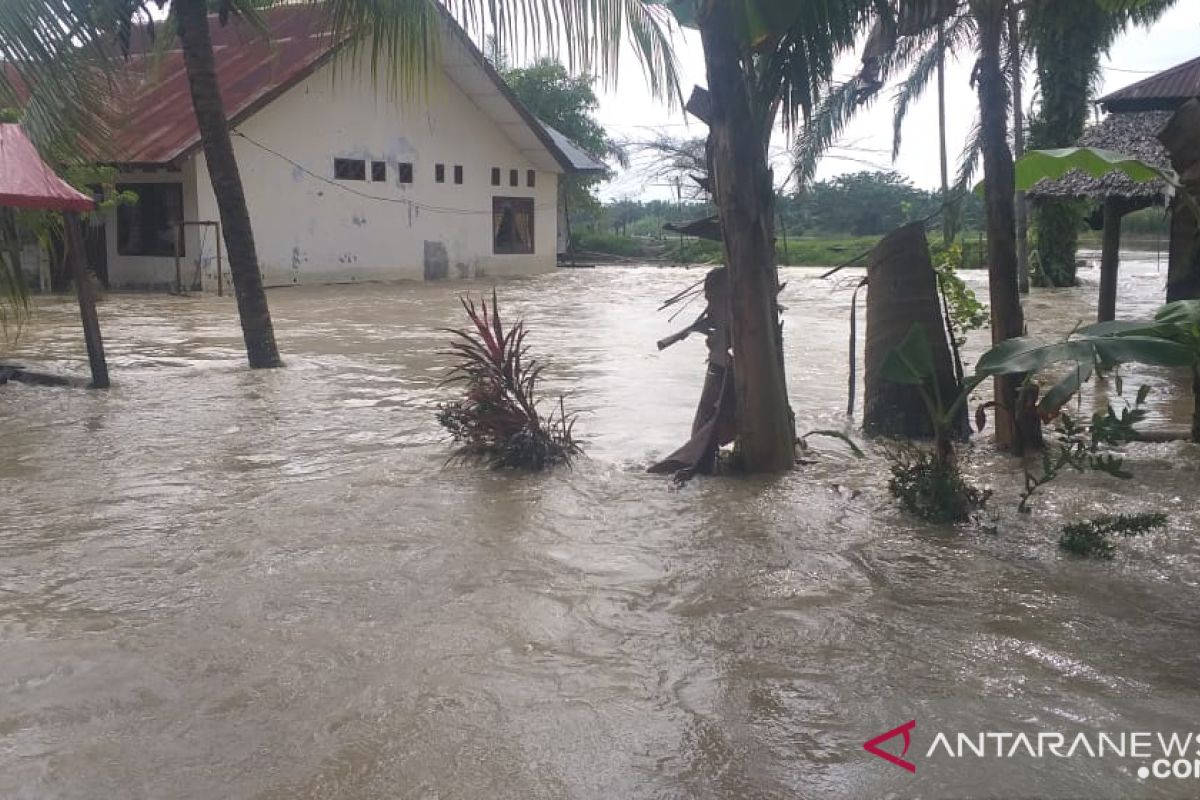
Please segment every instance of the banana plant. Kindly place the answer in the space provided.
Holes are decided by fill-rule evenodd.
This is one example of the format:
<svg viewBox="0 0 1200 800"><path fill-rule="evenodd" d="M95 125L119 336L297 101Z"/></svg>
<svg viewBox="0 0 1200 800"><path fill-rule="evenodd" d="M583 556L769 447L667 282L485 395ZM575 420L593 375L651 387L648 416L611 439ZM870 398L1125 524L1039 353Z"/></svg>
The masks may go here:
<svg viewBox="0 0 1200 800"><path fill-rule="evenodd" d="M1186 300L1168 304L1161 308L1154 319L1105 322L1078 328L1061 340L1049 341L1027 336L1006 340L984 353L976 364L975 374L966 378L955 398L942 398L933 380L934 371L933 351L923 327L915 324L903 341L888 354L881 369L886 380L916 386L927 408L939 454L951 453L951 434L954 415L977 386L988 378L1002 375L1025 374L1028 385L1039 372L1068 361L1075 367L1047 390L1038 406L1039 416L1051 420L1097 371L1110 370L1126 362L1165 367L1191 367L1200 374L1200 300Z"/></svg>

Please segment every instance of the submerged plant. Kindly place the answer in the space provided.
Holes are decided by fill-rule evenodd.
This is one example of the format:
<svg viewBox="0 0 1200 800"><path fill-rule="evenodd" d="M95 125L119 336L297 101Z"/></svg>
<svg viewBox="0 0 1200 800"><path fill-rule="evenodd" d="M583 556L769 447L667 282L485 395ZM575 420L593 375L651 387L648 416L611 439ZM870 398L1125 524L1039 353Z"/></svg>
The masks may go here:
<svg viewBox="0 0 1200 800"><path fill-rule="evenodd" d="M1116 534L1131 537L1145 534L1151 530L1165 526L1169 518L1165 514L1158 512L1127 515L1123 514L1102 516L1086 521L1063 525L1058 545L1064 550L1075 555L1105 559L1111 559L1115 551L1115 545L1110 538Z"/></svg>
<svg viewBox="0 0 1200 800"><path fill-rule="evenodd" d="M437 420L458 445L452 457L484 463L495 469L508 468L540 470L559 464L567 464L583 450L573 438L574 415L567 415L560 395L557 411L543 417L539 411L538 390L543 365L529 356L524 323L519 320L505 330L494 289L491 307L482 299L477 307L468 296L460 300L472 325L468 328L447 330L456 337L445 354L459 359L443 383L461 385L464 391L464 398L439 405Z"/></svg>
<svg viewBox="0 0 1200 800"><path fill-rule="evenodd" d="M1024 485L1017 511L1023 513L1030 513L1029 503L1034 494L1044 486L1068 471L1098 471L1120 479L1132 478L1132 474L1124 468L1124 460L1106 449L1134 441L1137 434L1135 426L1148 415L1143 407L1150 390L1149 386L1141 386L1133 406L1126 405L1119 414L1109 404L1104 412L1095 412L1088 426L1081 425L1067 412L1059 411L1055 431L1056 447L1043 453L1040 471L1025 469Z"/></svg>
<svg viewBox="0 0 1200 800"><path fill-rule="evenodd" d="M920 518L935 523L967 521L975 511L982 510L990 494L970 484L963 476L955 460L940 458L937 453L911 446L906 446L888 453L892 476L888 484L889 490L905 510Z"/></svg>

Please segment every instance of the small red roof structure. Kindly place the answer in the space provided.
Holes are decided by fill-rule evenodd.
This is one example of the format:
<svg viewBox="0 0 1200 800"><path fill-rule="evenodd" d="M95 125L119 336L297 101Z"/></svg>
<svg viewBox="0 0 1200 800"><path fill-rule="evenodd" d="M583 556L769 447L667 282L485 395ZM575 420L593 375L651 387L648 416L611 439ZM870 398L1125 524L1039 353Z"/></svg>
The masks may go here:
<svg viewBox="0 0 1200 800"><path fill-rule="evenodd" d="M68 185L43 161L33 145L17 123L0 124L0 206L75 212L91 211L94 207L94 199Z"/></svg>

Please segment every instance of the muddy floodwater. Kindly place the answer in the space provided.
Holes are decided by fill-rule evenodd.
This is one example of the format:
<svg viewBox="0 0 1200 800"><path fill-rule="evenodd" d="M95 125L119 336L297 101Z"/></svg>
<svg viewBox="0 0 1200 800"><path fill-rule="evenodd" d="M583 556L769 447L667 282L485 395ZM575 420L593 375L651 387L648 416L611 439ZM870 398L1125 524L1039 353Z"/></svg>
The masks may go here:
<svg viewBox="0 0 1200 800"><path fill-rule="evenodd" d="M100 307L115 387L104 393L13 385L0 388L0 798L410 798L414 800L977 797L1197 797L1200 778L1138 778L1149 757L926 755L937 733L1200 732L1200 447L1180 442L1129 446L1132 480L1070 475L1046 491L1028 518L1014 514L1021 470L982 439L966 455L970 475L993 488L994 524L982 527L927 526L899 513L886 492L887 463L873 447L860 461L836 440L812 438L811 462L777 479L699 479L678 492L643 468L686 438L703 373L703 343L693 339L659 354L653 343L682 324L654 311L659 301L702 277L700 270L601 267L500 283L504 312L526 317L553 391L564 391L588 453L574 468L531 478L445 465L448 449L433 418L445 366L442 328L463 321L455 296L488 284L387 285L278 290L269 294L286 370L248 372L230 299L115 295ZM849 291L807 269L785 269L787 370L799 430L845 429ZM1056 548L1062 521L1110 511L1167 511L1168 529L1120 543L1113 562L1079 561ZM74 305L46 300L9 361L82 376L86 371ZM1035 292L1027 306L1032 330L1064 332L1094 313L1097 272L1085 269L1081 289ZM1125 391L1151 383L1152 426L1185 426L1191 407L1189 380L1162 370L1129 370ZM1165 268L1153 255L1123 264L1120 315L1150 314L1162 297ZM864 751L863 742L912 719L911 773Z"/></svg>

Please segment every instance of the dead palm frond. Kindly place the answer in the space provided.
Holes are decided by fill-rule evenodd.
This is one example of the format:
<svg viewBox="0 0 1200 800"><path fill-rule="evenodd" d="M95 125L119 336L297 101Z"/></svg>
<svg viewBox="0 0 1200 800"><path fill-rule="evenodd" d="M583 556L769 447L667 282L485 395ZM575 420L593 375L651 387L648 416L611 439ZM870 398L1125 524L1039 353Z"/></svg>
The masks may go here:
<svg viewBox="0 0 1200 800"><path fill-rule="evenodd" d="M543 365L529 356L526 327L520 320L505 329L494 290L491 306L483 299L478 306L467 296L460 301L472 325L466 328L447 330L455 337L445 354L459 359L444 383L463 386L464 398L438 406L438 421L459 445L452 457L461 459L479 461L497 469L510 468L541 470L556 464L568 463L583 450L573 438L574 415L567 414L560 396L557 409L544 418L539 411L538 391Z"/></svg>

